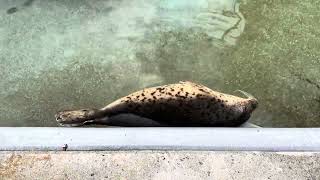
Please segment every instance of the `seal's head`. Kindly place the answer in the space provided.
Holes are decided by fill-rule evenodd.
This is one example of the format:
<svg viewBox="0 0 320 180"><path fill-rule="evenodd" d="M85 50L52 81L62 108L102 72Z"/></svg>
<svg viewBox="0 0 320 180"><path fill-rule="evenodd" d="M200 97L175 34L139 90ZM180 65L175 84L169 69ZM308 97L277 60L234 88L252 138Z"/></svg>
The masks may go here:
<svg viewBox="0 0 320 180"><path fill-rule="evenodd" d="M97 113L97 110L93 109L83 109L79 110L66 110L58 112L55 116L56 120L60 125L67 126L81 126L88 122L89 122L96 118L95 117Z"/></svg>
<svg viewBox="0 0 320 180"><path fill-rule="evenodd" d="M258 107L258 103L257 99L253 98L250 98L248 99L242 103L241 104L239 107L241 107L242 110L240 111L241 113L240 117L238 119L238 123L239 121L241 125L242 124L247 121L250 117L252 112Z"/></svg>
<svg viewBox="0 0 320 180"><path fill-rule="evenodd" d="M244 105L244 109L243 109L244 111L242 112L250 114L258 107L258 100L252 95L248 93L241 90L235 90L239 92L240 92L247 97L245 101L243 102L245 103L240 103Z"/></svg>
<svg viewBox="0 0 320 180"><path fill-rule="evenodd" d="M258 106L258 101L255 97L248 93L240 90L237 90L246 96L247 97L235 105L235 107L237 110L239 116L238 117L234 123L235 123L235 126L238 126L242 124L247 121L250 117L252 113Z"/></svg>

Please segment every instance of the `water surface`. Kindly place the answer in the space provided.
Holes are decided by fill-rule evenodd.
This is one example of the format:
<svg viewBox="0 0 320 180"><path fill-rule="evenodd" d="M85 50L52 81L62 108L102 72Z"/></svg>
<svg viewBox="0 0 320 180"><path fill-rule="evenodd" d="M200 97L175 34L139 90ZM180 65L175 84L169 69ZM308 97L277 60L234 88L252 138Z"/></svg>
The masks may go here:
<svg viewBox="0 0 320 180"><path fill-rule="evenodd" d="M238 95L234 91L238 89L251 93L259 100L260 105L251 118L250 122L266 127L320 127L320 57L319 2L312 0L290 0L276 1L264 0L257 2L253 0L203 0L199 1L175 0L156 0L150 1L134 0L130 1L78 0L67 1L31 0L1 0L0 5L0 126L57 126L53 116L57 110L90 107L101 107L114 100L133 91L150 86L176 82L182 80L190 80L202 83L213 89L223 92Z"/></svg>

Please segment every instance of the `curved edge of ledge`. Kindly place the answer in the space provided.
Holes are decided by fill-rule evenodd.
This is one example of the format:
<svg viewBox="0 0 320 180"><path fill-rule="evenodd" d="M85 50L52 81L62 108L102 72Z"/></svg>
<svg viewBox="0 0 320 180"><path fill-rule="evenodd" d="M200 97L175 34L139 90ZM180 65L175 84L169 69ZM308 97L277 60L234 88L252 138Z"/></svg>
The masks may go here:
<svg viewBox="0 0 320 180"><path fill-rule="evenodd" d="M68 128L34 127L0 127L0 151L100 151L105 150L109 151L128 150L192 150L215 151L310 151L320 151L320 128Z"/></svg>

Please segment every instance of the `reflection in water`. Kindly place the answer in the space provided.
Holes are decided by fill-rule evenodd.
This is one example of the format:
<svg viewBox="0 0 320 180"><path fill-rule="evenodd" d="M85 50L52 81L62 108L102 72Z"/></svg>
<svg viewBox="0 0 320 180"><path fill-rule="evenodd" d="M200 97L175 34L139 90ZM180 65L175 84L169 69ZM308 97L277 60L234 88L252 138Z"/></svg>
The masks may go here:
<svg viewBox="0 0 320 180"><path fill-rule="evenodd" d="M34 0L28 0L24 2L21 7L17 8L19 7L13 7L9 8L6 12L8 13L6 14L12 14L18 11L19 10L24 8L25 7L31 6L33 4Z"/></svg>
<svg viewBox="0 0 320 180"><path fill-rule="evenodd" d="M12 7L26 7L16 13L12 9L10 14L0 14L0 77L0 126L56 126L53 114L62 109L75 109L85 107L100 107L120 97L143 87L176 82L182 80L191 80L205 84L213 89L233 94L239 89L252 93L259 101L261 105L253 115L251 122L264 126L285 127L320 126L320 94L319 87L320 55L318 50L320 39L319 25L315 23L320 14L317 8L311 0L301 2L297 0L282 4L266 0L257 2L252 0L241 1L231 0L209 0L189 1L185 0L123 1L86 0L74 1L39 1L27 0L23 6L15 1L0 1L0 11L7 12Z"/></svg>
<svg viewBox="0 0 320 180"><path fill-rule="evenodd" d="M175 27L179 30L180 29L188 29L195 28L212 38L223 41L227 44L234 45L236 40L244 30L244 25L245 23L244 18L239 11L239 3L233 0L227 0L223 1L219 0L199 1L174 0L172 1L161 1L160 5L158 9L159 20L156 21L164 25L169 29Z"/></svg>

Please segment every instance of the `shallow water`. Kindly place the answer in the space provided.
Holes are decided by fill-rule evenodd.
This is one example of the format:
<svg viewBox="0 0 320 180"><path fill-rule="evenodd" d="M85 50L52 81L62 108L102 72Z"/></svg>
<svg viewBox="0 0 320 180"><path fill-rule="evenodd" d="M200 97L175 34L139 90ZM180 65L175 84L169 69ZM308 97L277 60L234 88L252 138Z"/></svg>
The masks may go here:
<svg viewBox="0 0 320 180"><path fill-rule="evenodd" d="M265 127L320 127L320 26L318 22L320 15L320 2L312 0L288 0L276 1L264 0L257 2L253 0L236 1L232 0L202 0L198 1L176 0L155 0L151 1L133 0L129 1L79 0L65 1L33 0L19 1L0 0L0 7L0 126L57 126L53 116L57 110L90 107L101 107L114 100L133 91L150 86L175 82L182 80L190 80L202 83L213 89L223 92L239 95L233 91L239 89L251 93L259 100L260 105L249 121Z"/></svg>

